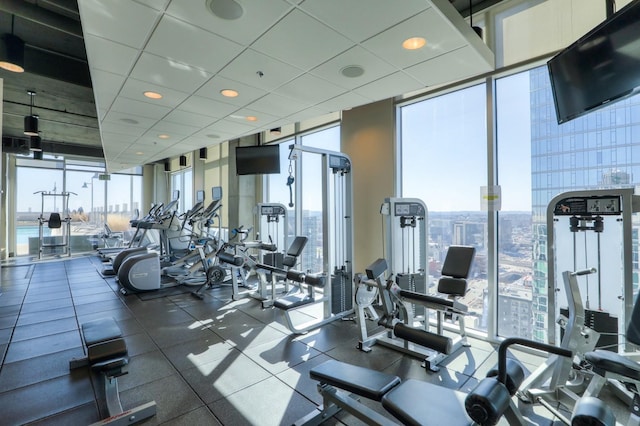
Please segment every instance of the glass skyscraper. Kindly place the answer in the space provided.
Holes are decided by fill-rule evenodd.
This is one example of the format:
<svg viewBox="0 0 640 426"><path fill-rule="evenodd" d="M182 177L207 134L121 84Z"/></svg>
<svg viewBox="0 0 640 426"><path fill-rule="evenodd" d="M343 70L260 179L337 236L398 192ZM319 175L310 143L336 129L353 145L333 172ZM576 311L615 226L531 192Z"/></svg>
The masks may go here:
<svg viewBox="0 0 640 426"><path fill-rule="evenodd" d="M550 82L546 66L529 70L531 121L531 155L533 234L533 298L532 302L533 322L533 339L546 342L549 310L547 294L547 232L546 213L548 204L553 197L565 191L629 187L634 187L640 177L640 96L631 97L561 125L557 124ZM637 255L638 249L636 220L634 220L633 244L634 256L634 296L637 291L638 273Z"/></svg>

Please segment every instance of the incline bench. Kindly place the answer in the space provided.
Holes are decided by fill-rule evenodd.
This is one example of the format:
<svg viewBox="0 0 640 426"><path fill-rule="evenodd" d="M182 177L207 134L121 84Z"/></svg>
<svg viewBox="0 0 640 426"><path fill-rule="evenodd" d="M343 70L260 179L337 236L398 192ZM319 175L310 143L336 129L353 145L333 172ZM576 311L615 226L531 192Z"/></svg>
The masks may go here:
<svg viewBox="0 0 640 426"><path fill-rule="evenodd" d="M135 424L156 414L156 402L152 401L126 411L122 409L118 389L117 378L128 373L122 369L128 364L128 351L119 327L113 318L105 318L81 324L81 333L86 349L87 357L70 360L70 369L88 366L101 374L104 384L105 397L108 415L101 421L94 425L114 425L118 426Z"/></svg>

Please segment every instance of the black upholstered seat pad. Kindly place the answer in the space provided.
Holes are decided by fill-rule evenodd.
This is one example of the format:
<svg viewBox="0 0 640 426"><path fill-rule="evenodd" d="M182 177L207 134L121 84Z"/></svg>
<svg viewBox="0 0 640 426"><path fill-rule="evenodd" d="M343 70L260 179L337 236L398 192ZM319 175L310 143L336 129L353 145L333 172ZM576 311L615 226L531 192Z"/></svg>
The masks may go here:
<svg viewBox="0 0 640 426"><path fill-rule="evenodd" d="M452 309L461 313L465 313L468 311L468 307L463 304L447 298L430 295L402 289L400 292L400 296L406 299L426 306L430 308L442 310Z"/></svg>
<svg viewBox="0 0 640 426"><path fill-rule="evenodd" d="M429 383L412 379L408 379L385 395L382 399L382 404L386 410L392 414L404 424L420 426L427 425L449 426L468 425L472 424L471 419L466 415L465 404L466 394Z"/></svg>
<svg viewBox="0 0 640 426"><path fill-rule="evenodd" d="M314 368L310 372L310 377L322 383L325 383L369 399L380 401L383 395L400 383L400 378L396 376L362 367L349 364L334 360L330 360L323 363Z"/></svg>
<svg viewBox="0 0 640 426"><path fill-rule="evenodd" d="M601 369L610 372L619 374L636 380L640 380L640 364L629 359L619 354L605 350L596 350L585 354L585 359L591 363L596 369Z"/></svg>
<svg viewBox="0 0 640 426"><path fill-rule="evenodd" d="M82 332L86 345L89 346L102 342L112 340L121 337L121 330L113 318L109 317L87 322L82 324Z"/></svg>

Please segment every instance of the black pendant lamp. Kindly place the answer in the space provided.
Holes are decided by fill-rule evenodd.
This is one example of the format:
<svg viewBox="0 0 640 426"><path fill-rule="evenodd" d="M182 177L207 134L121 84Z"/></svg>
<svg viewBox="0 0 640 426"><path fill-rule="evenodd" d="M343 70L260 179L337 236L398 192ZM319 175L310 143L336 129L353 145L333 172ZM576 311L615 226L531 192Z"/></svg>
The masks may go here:
<svg viewBox="0 0 640 426"><path fill-rule="evenodd" d="M35 98L36 93L32 91L27 91L31 99L30 106L30 114L24 117L24 134L28 136L39 136L38 129L38 116L33 114L34 96Z"/></svg>
<svg viewBox="0 0 640 426"><path fill-rule="evenodd" d="M13 34L14 30L14 17L12 14L11 29L11 33L3 34L0 41L0 68L4 69L11 72L20 73L24 72L24 41Z"/></svg>
<svg viewBox="0 0 640 426"><path fill-rule="evenodd" d="M32 136L30 139L30 150L36 152L42 152L42 141L40 136Z"/></svg>

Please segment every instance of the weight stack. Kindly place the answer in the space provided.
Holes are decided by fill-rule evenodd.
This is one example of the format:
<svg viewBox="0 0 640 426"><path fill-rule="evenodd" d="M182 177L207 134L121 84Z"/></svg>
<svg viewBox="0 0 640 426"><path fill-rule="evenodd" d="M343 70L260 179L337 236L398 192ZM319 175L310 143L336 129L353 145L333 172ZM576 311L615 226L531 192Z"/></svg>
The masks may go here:
<svg viewBox="0 0 640 426"><path fill-rule="evenodd" d="M331 277L331 313L335 315L353 309L353 293L352 280L350 274L343 270L336 268Z"/></svg>
<svg viewBox="0 0 640 426"><path fill-rule="evenodd" d="M401 273L396 275L396 282L399 287L404 290L407 290L423 294L427 294L426 283L426 278L424 274L418 273L405 274ZM412 306L414 318L420 317L424 317L425 313L425 307L423 306L413 304Z"/></svg>

